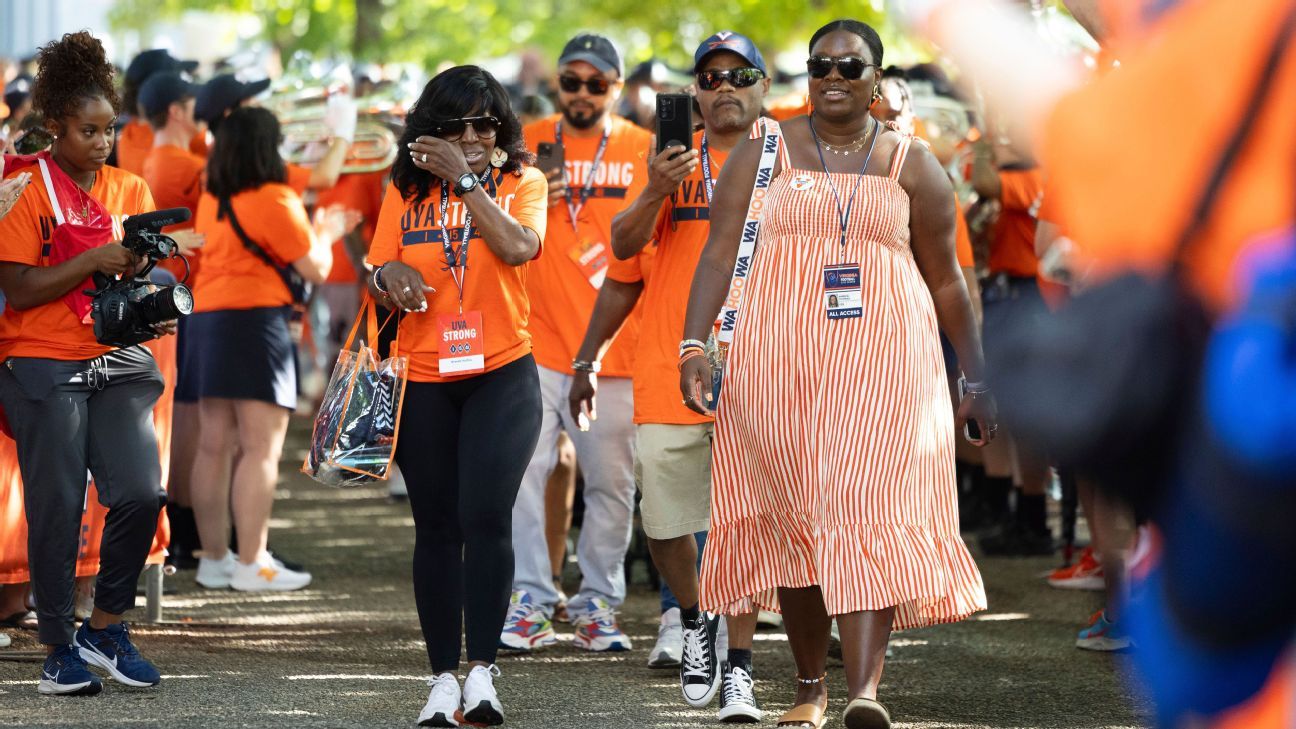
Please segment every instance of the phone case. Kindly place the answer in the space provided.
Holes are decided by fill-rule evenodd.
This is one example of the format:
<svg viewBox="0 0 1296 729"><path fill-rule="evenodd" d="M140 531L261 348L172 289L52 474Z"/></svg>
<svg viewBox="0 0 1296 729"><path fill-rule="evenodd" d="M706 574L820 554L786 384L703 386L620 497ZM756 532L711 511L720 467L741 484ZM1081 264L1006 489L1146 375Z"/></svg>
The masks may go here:
<svg viewBox="0 0 1296 729"><path fill-rule="evenodd" d="M693 98L688 94L658 94L656 98L657 152L659 153L673 144L680 144L687 150L691 149L693 131L692 108Z"/></svg>

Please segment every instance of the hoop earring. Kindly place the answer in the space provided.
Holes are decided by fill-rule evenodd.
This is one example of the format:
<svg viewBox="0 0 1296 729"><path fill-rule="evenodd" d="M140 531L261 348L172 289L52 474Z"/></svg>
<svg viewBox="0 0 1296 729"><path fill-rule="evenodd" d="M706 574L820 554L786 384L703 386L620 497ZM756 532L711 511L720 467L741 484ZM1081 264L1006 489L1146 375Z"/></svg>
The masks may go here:
<svg viewBox="0 0 1296 729"><path fill-rule="evenodd" d="M491 155L490 162L491 167L496 168L501 168L507 163L509 156L505 150L499 147L495 147Z"/></svg>

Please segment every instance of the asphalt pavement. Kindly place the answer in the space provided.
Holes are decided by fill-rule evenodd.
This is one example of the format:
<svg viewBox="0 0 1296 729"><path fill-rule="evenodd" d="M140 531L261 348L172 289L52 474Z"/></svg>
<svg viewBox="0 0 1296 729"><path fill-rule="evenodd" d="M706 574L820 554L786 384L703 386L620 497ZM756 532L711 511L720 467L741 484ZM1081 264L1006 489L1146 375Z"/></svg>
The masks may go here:
<svg viewBox="0 0 1296 729"><path fill-rule="evenodd" d="M157 727L355 728L412 727L426 697L429 669L417 622L410 581L413 529L407 505L387 502L384 489L332 490L296 473L304 438L298 422L289 441L272 529L272 546L285 557L304 563L314 573L314 584L300 592L260 595L197 588L191 570L168 578L163 623L133 625L137 645L165 675L161 686L138 691L107 681L102 695L83 698L44 698L35 691L40 671L34 634L9 630L14 645L0 650L0 727L116 728ZM1100 603L1097 594L1052 590L1040 579L1056 559L977 558L987 585L990 610L962 623L895 634L880 695L900 729L1026 728L1107 729L1148 726L1148 709L1126 685L1121 657L1076 650L1072 639ZM657 598L639 562L621 621L635 648L622 654L590 654L567 642L532 656L501 656L497 684L509 726L527 729L677 728L717 726L716 707L696 711L683 703L675 670L649 670L645 664L656 635ZM774 727L776 715L790 708L794 671L784 634L775 630L758 633L754 653L758 697L767 715L762 725ZM830 727L839 726L846 682L840 663L830 663ZM571 626L558 626L569 640Z"/></svg>

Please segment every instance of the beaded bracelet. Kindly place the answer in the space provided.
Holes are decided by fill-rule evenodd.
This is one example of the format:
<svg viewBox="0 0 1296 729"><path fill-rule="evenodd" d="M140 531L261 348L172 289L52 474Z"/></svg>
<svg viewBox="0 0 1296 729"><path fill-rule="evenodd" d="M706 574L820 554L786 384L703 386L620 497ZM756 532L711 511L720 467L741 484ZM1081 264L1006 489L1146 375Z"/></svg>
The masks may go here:
<svg viewBox="0 0 1296 729"><path fill-rule="evenodd" d="M705 353L703 349L691 348L681 355L678 365L678 369L682 370L683 365L689 360L698 357L704 357Z"/></svg>
<svg viewBox="0 0 1296 729"><path fill-rule="evenodd" d="M706 343L695 339L688 339L681 341L679 348L681 356L690 349L697 349L705 351L706 347Z"/></svg>

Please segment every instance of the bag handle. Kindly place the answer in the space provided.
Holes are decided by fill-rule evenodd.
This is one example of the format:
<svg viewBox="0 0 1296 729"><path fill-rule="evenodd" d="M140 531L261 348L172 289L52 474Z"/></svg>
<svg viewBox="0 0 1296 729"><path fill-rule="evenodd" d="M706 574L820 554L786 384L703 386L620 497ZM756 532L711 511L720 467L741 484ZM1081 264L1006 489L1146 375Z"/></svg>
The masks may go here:
<svg viewBox="0 0 1296 729"><path fill-rule="evenodd" d="M1188 223L1176 244L1170 270L1173 276L1182 273L1188 252L1199 238L1199 234L1209 220L1222 187L1256 124L1257 119L1269 96L1269 92L1289 46L1293 32L1296 28L1296 4L1288 9L1277 36L1266 59L1256 86L1237 126L1214 169Z"/></svg>
<svg viewBox="0 0 1296 729"><path fill-rule="evenodd" d="M377 306L370 293L366 291L362 300L361 306L356 316L355 320L340 351L349 351L354 344L362 322L366 323L366 332L363 342L376 346L381 333L398 313L394 309L383 322L380 327L377 322ZM393 340L389 353L390 358L397 356L399 335Z"/></svg>

